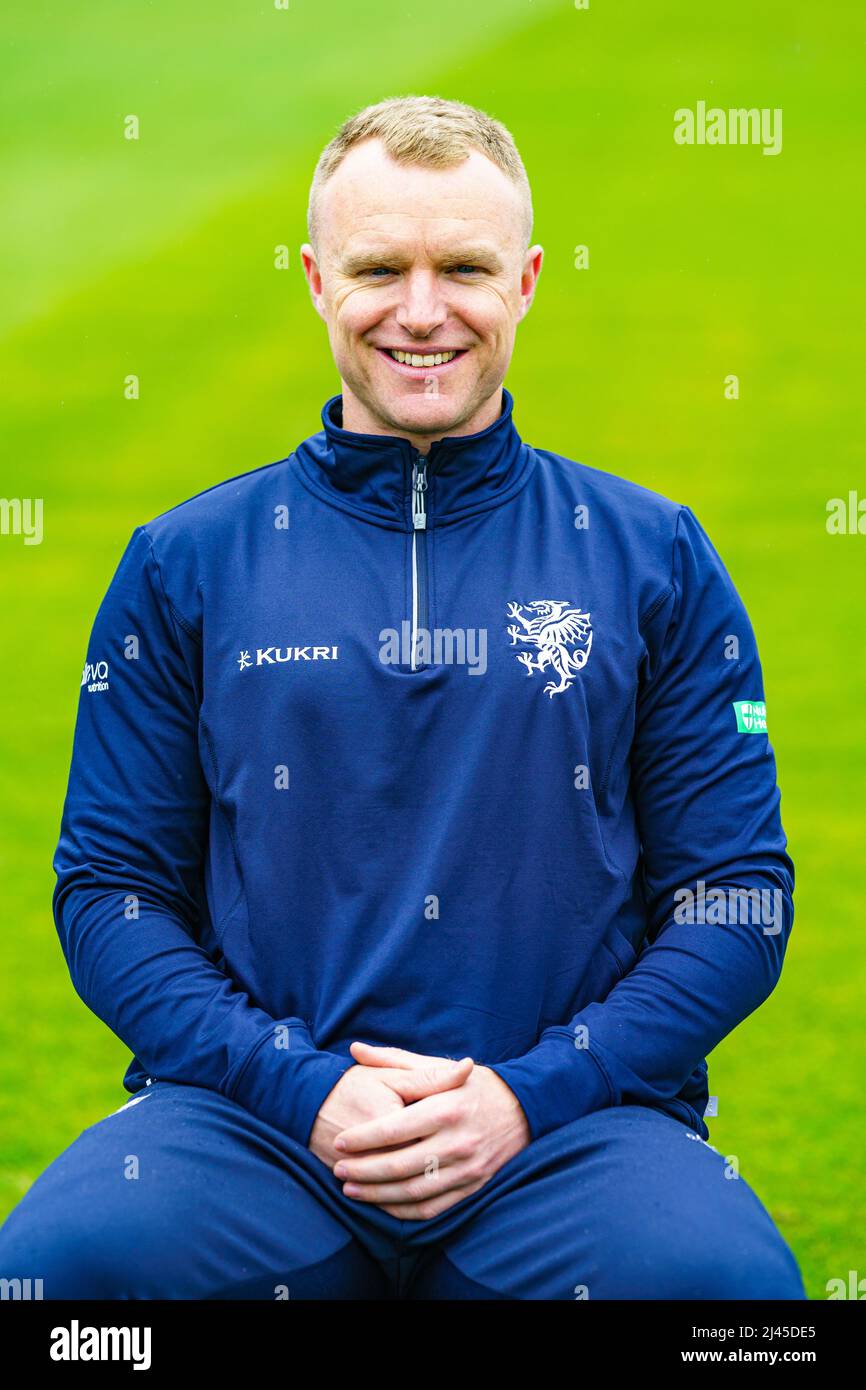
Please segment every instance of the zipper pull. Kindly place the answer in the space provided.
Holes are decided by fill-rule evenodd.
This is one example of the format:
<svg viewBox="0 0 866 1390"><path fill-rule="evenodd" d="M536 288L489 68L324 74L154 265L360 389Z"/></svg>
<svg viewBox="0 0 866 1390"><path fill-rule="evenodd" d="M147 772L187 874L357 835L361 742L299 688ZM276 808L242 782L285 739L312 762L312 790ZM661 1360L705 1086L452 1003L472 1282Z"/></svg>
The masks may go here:
<svg viewBox="0 0 866 1390"><path fill-rule="evenodd" d="M413 463L412 482L413 506L412 517L414 530L426 529L427 519L424 494L427 488L424 457L419 454L418 458L419 462Z"/></svg>

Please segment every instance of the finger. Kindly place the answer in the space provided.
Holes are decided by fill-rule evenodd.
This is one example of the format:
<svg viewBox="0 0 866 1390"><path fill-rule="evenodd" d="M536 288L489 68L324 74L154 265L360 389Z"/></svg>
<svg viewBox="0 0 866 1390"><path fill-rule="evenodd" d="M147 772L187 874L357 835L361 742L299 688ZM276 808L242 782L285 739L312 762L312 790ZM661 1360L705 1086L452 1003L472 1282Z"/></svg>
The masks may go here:
<svg viewBox="0 0 866 1390"><path fill-rule="evenodd" d="M475 1067L471 1058L465 1058L458 1061L435 1061L431 1064L408 1070L396 1069L388 1080L389 1086L407 1105L432 1095L462 1087Z"/></svg>
<svg viewBox="0 0 866 1390"><path fill-rule="evenodd" d="M451 1155L433 1151L430 1141L423 1141L388 1149L380 1149L340 1158L333 1171L338 1180L364 1184L402 1181L427 1173L433 1173L443 1165L451 1162Z"/></svg>
<svg viewBox="0 0 866 1390"><path fill-rule="evenodd" d="M442 1063L452 1060L441 1056L429 1056L394 1047L372 1045L359 1041L352 1041L349 1052L365 1065L411 1068L420 1065Z"/></svg>
<svg viewBox="0 0 866 1390"><path fill-rule="evenodd" d="M356 1153L404 1144L410 1141L429 1137L456 1119L452 1109L454 1103L446 1096L433 1095L406 1107L344 1129L334 1139L335 1149L341 1153Z"/></svg>
<svg viewBox="0 0 866 1390"><path fill-rule="evenodd" d="M424 1173L402 1182L372 1183L346 1183L343 1188L344 1195L353 1200L378 1205L386 1203L398 1205L423 1204L439 1200L444 1194L466 1187L473 1179L470 1174L468 1164L464 1163L435 1171L429 1175Z"/></svg>

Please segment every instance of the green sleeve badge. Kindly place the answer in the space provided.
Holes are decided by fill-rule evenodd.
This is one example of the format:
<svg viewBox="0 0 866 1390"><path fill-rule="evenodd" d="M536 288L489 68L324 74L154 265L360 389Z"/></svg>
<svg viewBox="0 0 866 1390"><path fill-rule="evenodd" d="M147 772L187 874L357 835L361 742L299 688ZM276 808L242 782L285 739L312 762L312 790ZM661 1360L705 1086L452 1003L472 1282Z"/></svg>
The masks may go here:
<svg viewBox="0 0 866 1390"><path fill-rule="evenodd" d="M766 716L766 704L762 701L738 701L732 703L736 714L738 733L767 733Z"/></svg>

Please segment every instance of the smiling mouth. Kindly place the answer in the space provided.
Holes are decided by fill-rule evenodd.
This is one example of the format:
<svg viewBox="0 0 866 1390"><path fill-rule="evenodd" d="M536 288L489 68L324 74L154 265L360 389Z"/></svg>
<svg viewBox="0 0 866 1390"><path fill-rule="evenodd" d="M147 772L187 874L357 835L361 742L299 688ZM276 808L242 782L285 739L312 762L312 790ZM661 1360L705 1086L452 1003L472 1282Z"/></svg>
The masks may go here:
<svg viewBox="0 0 866 1390"><path fill-rule="evenodd" d="M399 349L385 348L377 349L396 362L402 365L419 368L431 368L448 364L465 353L468 349L455 349L424 353L410 352Z"/></svg>

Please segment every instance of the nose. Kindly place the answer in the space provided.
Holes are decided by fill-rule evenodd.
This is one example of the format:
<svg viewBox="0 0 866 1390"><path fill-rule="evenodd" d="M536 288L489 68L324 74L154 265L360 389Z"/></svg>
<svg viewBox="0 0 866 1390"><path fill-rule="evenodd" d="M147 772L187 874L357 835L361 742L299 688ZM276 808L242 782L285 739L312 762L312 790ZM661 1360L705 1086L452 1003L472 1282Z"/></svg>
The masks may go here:
<svg viewBox="0 0 866 1390"><path fill-rule="evenodd" d="M402 294L395 316L398 324L411 336L422 338L427 336L437 327L446 321L448 312L443 300L438 280L432 269L417 268L411 271L401 282Z"/></svg>

